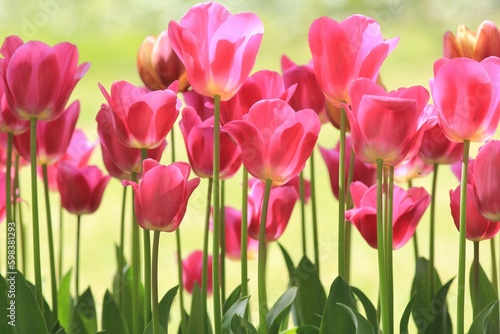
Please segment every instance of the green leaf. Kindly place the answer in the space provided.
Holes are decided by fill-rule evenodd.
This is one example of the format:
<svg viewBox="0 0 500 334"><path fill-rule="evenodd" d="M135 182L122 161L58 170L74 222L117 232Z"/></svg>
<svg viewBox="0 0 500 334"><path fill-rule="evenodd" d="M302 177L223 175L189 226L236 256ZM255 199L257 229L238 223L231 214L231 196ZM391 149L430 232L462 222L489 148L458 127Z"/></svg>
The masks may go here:
<svg viewBox="0 0 500 334"><path fill-rule="evenodd" d="M234 314L231 321L231 327L232 333L239 334L256 334L258 333L254 326L247 320L237 314Z"/></svg>
<svg viewBox="0 0 500 334"><path fill-rule="evenodd" d="M406 307L401 318L400 325L400 334L409 334L408 327L409 322L411 314L412 308L415 298L415 294L413 294L413 295Z"/></svg>
<svg viewBox="0 0 500 334"><path fill-rule="evenodd" d="M304 326L300 326L290 329L280 332L280 334L318 334L319 332L319 328L315 326L309 325L302 325Z"/></svg>
<svg viewBox="0 0 500 334"><path fill-rule="evenodd" d="M489 280L486 274L481 266L479 266L479 296L475 297L474 294L475 290L473 288L473 268L471 265L469 284L470 282L471 300L472 300L473 314L478 314L493 302L497 300L497 294L495 289L493 285ZM495 334L500 333L499 322L498 308L497 308L494 315L490 318L489 325L489 331L483 333L491 333Z"/></svg>
<svg viewBox="0 0 500 334"><path fill-rule="evenodd" d="M295 286L294 281L293 283L293 278L295 274L295 267L291 258L285 248L279 243L278 244L282 252L289 275L291 281L291 285L294 286Z"/></svg>
<svg viewBox="0 0 500 334"><path fill-rule="evenodd" d="M202 326L202 313L203 311L202 304L207 302L202 300L200 287L195 283L192 294L191 308L191 312L188 323L187 330L187 334L193 334L204 333ZM206 321L206 329L205 333L211 333L211 326L209 322L209 318L207 314L205 317Z"/></svg>
<svg viewBox="0 0 500 334"><path fill-rule="evenodd" d="M250 296L246 296L246 297L241 298L230 307L228 311L224 314L222 321L222 333L225 334L231 334L233 333L232 328L232 324L233 316L236 315L241 316L239 317L244 317Z"/></svg>
<svg viewBox="0 0 500 334"><path fill-rule="evenodd" d="M378 320L377 311L374 305L373 304L365 294L359 289L351 286L351 290L354 294L359 300L363 306L367 320L371 323L373 328L375 332L378 332L379 327L378 326Z"/></svg>
<svg viewBox="0 0 500 334"><path fill-rule="evenodd" d="M178 291L179 285L175 286L169 290L167 292L161 300L159 304L159 314L160 324L168 334L168 325L170 313L170 310L174 299Z"/></svg>
<svg viewBox="0 0 500 334"><path fill-rule="evenodd" d="M351 319L353 323L355 330L351 332L343 331L338 331L338 333L348 334L352 333L353 334L375 334L371 323L365 318L356 310L345 305L341 303L337 303L336 307L341 309L346 312ZM339 330L341 329L336 329Z"/></svg>
<svg viewBox="0 0 500 334"><path fill-rule="evenodd" d="M77 334L82 333L93 334L97 332L97 322L95 304L93 296L91 291L89 287L78 299L75 309L70 327L68 329L68 333L73 333Z"/></svg>
<svg viewBox="0 0 500 334"><path fill-rule="evenodd" d="M268 312L266 319L268 330L268 334L277 334L279 331L282 322L288 314L296 296L297 292L297 287L290 287L277 301Z"/></svg>
<svg viewBox="0 0 500 334"><path fill-rule="evenodd" d="M467 334L474 334L495 333L491 331L490 323L492 319L492 315L494 318L496 313L498 316L499 302L500 301L496 300L485 307L478 315L474 320Z"/></svg>
<svg viewBox="0 0 500 334"><path fill-rule="evenodd" d="M143 333L144 334L153 334L153 324L151 320L146 327ZM166 332L162 325L160 323L159 330L159 334L166 334Z"/></svg>
<svg viewBox="0 0 500 334"><path fill-rule="evenodd" d="M241 292L241 285L238 285L231 293L227 298L225 302L224 303L222 312L224 313L225 315L232 305L240 299L240 297L246 297L244 296L240 296Z"/></svg>
<svg viewBox="0 0 500 334"><path fill-rule="evenodd" d="M71 282L72 270L70 269L62 279L60 283L57 299L58 299L58 318L60 323L62 327L67 328L69 327L71 321L71 317L74 309L74 301L71 295L70 288Z"/></svg>
<svg viewBox="0 0 500 334"><path fill-rule="evenodd" d="M103 301L102 312L102 329L106 330L110 333L120 333L127 334L128 330L126 326L125 321L113 296L108 290L106 290Z"/></svg>
<svg viewBox="0 0 500 334"><path fill-rule="evenodd" d="M43 302L44 303L43 314L46 325L49 330L49 333L52 333L52 330L57 330L59 326L60 328L58 321L54 317L48 304L44 296L42 296ZM35 286L30 281L26 281L26 283L31 290L34 296L35 295L36 296Z"/></svg>
<svg viewBox="0 0 500 334"><path fill-rule="evenodd" d="M446 300L446 296L453 279L452 279L439 289L439 290L434 298L425 310L425 312L420 312L421 315L426 317L420 318L420 321L416 323L419 333L432 334L438 333L443 334L452 334L452 325ZM413 307L413 311L415 311L415 304Z"/></svg>
<svg viewBox="0 0 500 334"><path fill-rule="evenodd" d="M307 325L319 326L321 322L321 317L326 301L326 294L321 283L316 266L305 256L304 256L295 270L294 281L294 285L298 286L297 295L294 302L294 306L297 318L298 325Z"/></svg>
<svg viewBox="0 0 500 334"><path fill-rule="evenodd" d="M345 305L352 309L356 309L355 303L353 298L351 289L347 282L339 275L333 282L331 286L323 314L320 329L320 334L345 333L349 333L355 330L355 328L349 315L344 310L337 307L337 302ZM345 330L345 332L339 331L339 327Z"/></svg>
<svg viewBox="0 0 500 334"><path fill-rule="evenodd" d="M124 312L123 310L124 317L129 333L133 333L133 324L132 322L134 318L137 318L139 323L138 328L144 328L144 312L141 311L144 309L144 288L142 284L140 284L139 289L139 304L137 308L140 312L134 315L132 306L133 280L133 269L130 265L125 269L124 280Z"/></svg>

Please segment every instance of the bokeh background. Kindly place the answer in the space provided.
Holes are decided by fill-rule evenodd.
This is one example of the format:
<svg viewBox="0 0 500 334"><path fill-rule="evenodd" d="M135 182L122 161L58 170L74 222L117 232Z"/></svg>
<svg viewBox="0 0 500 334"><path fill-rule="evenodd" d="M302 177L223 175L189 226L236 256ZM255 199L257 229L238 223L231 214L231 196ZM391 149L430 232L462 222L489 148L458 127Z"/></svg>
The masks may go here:
<svg viewBox="0 0 500 334"><path fill-rule="evenodd" d="M442 37L446 30L456 31L458 24L463 23L473 30L486 18L500 24L500 5L494 0L390 0L384 1L350 0L261 0L255 1L228 0L219 2L233 12L252 11L259 15L264 24L265 34L254 70L267 69L280 71L280 57L285 54L298 63L306 63L311 58L306 36L311 22L322 15L341 20L356 13L374 17L380 24L385 38L400 36L399 45L387 59L381 71L382 79L388 89L420 84L428 87L434 61L442 55ZM0 4L0 38L16 33L25 40L36 39L52 45L66 40L78 45L81 60L92 63L90 70L77 86L71 99L80 99L82 108L77 127L84 129L89 138L98 141L95 118L100 106L105 101L98 88L97 82L108 88L114 80L127 80L137 85L141 84L136 67L136 55L138 47L147 35L157 35L166 28L170 20L178 20L196 1L166 0L96 0L78 1L66 0L10 1L2 0ZM100 305L105 289L110 289L116 266L114 248L119 236L119 222L122 187L118 180L112 180L105 192L102 204L97 213L82 218L81 287L91 285L96 301ZM326 291L336 275L337 235L337 203L330 190L328 174L318 151L316 161L321 267L321 278ZM457 186L458 182L446 166L440 168L440 182L438 186L438 206L436 248L436 266L443 282L456 276L458 252L458 236L449 211L449 190ZM378 280L376 251L368 246L354 229L351 283L362 289L376 305ZM201 248L206 190L206 179L194 193L185 219L181 226L184 258L193 250ZM413 247L409 244L394 253L396 323L409 299L414 268ZM160 248L160 294L177 284L175 254L175 235L163 233ZM277 244L269 246L268 274L269 298L271 303L285 291L288 281L284 262ZM297 204L290 224L280 241L289 252L297 265L301 256L299 208ZM74 262L76 217L64 214L64 272L70 269ZM240 207L241 176L237 175L234 179L227 182L228 191L227 204ZM338 142L338 131L328 124L324 124L319 141L320 145L330 148ZM423 256L428 257L428 214L425 214L418 229L420 251ZM228 260L228 287L231 291L239 282L239 263ZM52 194L52 202L56 237L60 231L57 226L59 198L57 194ZM456 284L452 284L448 299L451 315L455 316L456 296ZM251 288L256 296L256 259L249 262ZM180 132L176 125L178 160L186 160ZM481 248L483 265L488 272L490 266L488 253L489 243L484 242ZM29 178L27 173L23 180L23 198L31 198L27 186ZM48 248L42 243L43 267L48 269ZM92 156L92 163L102 166L100 152L98 147ZM415 185L426 187L430 193L430 178L415 181ZM50 293L48 270L43 273L46 296ZM32 262L29 258L26 275L33 280ZM29 204L25 205L26 225L30 226ZM472 246L468 244L468 264L472 259ZM6 243L3 228L0 232L0 244ZM161 162L169 163L169 147ZM173 322L178 321L178 309L174 308ZM45 238L46 227L42 218L42 238ZM308 256L313 258L311 241ZM472 152L477 151L478 146L473 145ZM310 224L310 210L306 218ZM313 233L308 228L308 238Z"/></svg>

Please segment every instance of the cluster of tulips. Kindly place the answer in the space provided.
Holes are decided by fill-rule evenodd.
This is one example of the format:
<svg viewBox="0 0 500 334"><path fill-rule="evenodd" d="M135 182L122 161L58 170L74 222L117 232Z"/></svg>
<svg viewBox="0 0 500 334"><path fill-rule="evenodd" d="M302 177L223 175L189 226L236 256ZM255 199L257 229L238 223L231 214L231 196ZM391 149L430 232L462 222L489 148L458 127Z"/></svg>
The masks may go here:
<svg viewBox="0 0 500 334"><path fill-rule="evenodd" d="M77 46L64 42L51 47L39 41L24 42L17 36L6 37L0 50L0 129L4 134L1 181L6 231L6 276L0 280L0 307L8 313L0 321L1 333L167 333L170 327L183 333L395 333L392 252L414 238L416 266L413 294L399 322L399 331L407 334L411 316L419 333L465 333L465 292L470 291L473 315L468 333L499 333L498 280L494 243L491 275L487 275L479 264L479 241L493 238L500 229L500 141L492 140L500 120L500 32L493 23L485 21L475 33L461 25L457 34L445 33L443 58L436 60L429 90L420 85L389 91L380 82L379 69L398 42L398 38L384 39L377 21L359 14L339 22L324 16L311 23L308 41L313 60L309 64L298 65L284 55L281 60L282 73L262 69L251 75L265 29L254 13L231 14L222 5L212 2L193 6L178 22L172 21L159 38L148 37L139 48L137 64L144 87L117 80L109 88L99 85L104 101L95 118L106 176L99 167L87 165L95 145L75 126L81 109L78 100L67 105L72 91L91 65L78 62ZM120 180L124 189L116 272L113 289L104 296L100 327L90 287L82 293L79 284L79 241L81 216L97 211L110 177ZM331 188L338 201L338 269L327 295L319 277L320 266L314 158L318 136L324 122L339 128L339 144L333 149L318 147L330 174ZM458 229L457 308L453 324L445 300L453 279L443 285L434 266L435 197L438 165L452 165L461 185L450 191L450 213ZM303 257L297 266L281 246L291 282L273 306L268 305L266 283L266 247L282 236L297 202L301 203ZM379 301L371 301L362 291L349 284L351 224L378 253ZM62 273L61 254L56 265L49 190L58 191L63 209L77 217L76 259L72 272ZM190 197L203 178L208 186L202 249L182 258L180 232ZM158 290L159 239L162 231L176 233L178 286L171 288L160 301ZM23 228L18 169L25 165L31 165L31 217L32 253L16 246ZM42 287L42 264L37 184L39 175L43 179L49 259L51 300L46 302ZM430 205L430 258L419 257L415 229ZM240 173L242 177L241 208L226 207L224 181ZM225 258L241 259L241 285L226 294ZM133 213L129 262L125 255L126 190L132 188ZM306 258L305 202L311 203L314 252L314 261ZM180 126L189 162L176 161L173 126ZM33 257L34 283L27 281L17 267L17 255ZM258 255L258 291L249 291L247 258ZM475 242L469 289L465 287L466 238ZM432 192L412 185L412 179L433 173ZM178 325L168 321L174 297L179 296ZM161 163L168 135L171 139L171 164ZM469 157L471 141L484 143L474 160ZM259 319L251 319L249 298L253 293ZM189 311L183 296L186 290L192 295ZM310 180L305 180L305 166L311 166ZM395 186L394 179L408 183L408 187ZM210 229L214 238L209 252Z"/></svg>

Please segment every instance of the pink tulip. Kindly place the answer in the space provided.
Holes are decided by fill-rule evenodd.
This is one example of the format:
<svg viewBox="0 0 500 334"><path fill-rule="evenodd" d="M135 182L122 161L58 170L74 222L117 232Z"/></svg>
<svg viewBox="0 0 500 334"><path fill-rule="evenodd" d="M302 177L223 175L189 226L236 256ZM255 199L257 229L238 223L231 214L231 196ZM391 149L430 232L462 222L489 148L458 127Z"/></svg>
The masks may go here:
<svg viewBox="0 0 500 334"><path fill-rule="evenodd" d="M277 240L283 233L288 224L296 202L299 198L299 195L293 186L272 187L269 199L268 211L266 219L266 227L265 238L266 242L271 242ZM248 232L250 237L259 241L259 235L262 204L264 196L265 186L261 181L253 183L249 193L248 204L249 223Z"/></svg>
<svg viewBox="0 0 500 334"><path fill-rule="evenodd" d="M296 112L284 101L277 99L259 101L251 107L249 112L242 121L234 121L227 124L222 128L237 142L241 149L241 154L243 163L251 175L262 180L272 180L274 186L282 185L300 173L315 146L321 126L319 119L315 112L309 108Z"/></svg>
<svg viewBox="0 0 500 334"><path fill-rule="evenodd" d="M483 216L488 220L494 222L500 222L500 169L499 165L500 157L500 141L496 140L491 140L482 147L481 147L474 163L474 189L477 207Z"/></svg>
<svg viewBox="0 0 500 334"><path fill-rule="evenodd" d="M161 145L169 132L178 116L179 112L177 105L177 83L172 84L168 89L151 92L144 90L124 81L117 81L112 84L111 89L111 96L107 93L103 86L100 86L101 91L107 100L112 111L113 123L117 137L124 145L133 148L140 148L153 149Z"/></svg>
<svg viewBox="0 0 500 334"><path fill-rule="evenodd" d="M331 187L334 197L338 200L339 192L339 181L340 143L339 143L332 149L327 149L320 146L319 148L324 160L329 173ZM352 181L359 181L368 186L375 184L376 178L376 168L369 164L364 163L355 156L354 163L354 167ZM350 164L350 158L352 150L352 140L350 136L346 136L346 143L345 170L349 172ZM347 186L348 178L348 173L346 173L344 185Z"/></svg>
<svg viewBox="0 0 500 334"><path fill-rule="evenodd" d="M254 65L256 57L263 35L263 26L259 18L254 13L243 13L232 15L222 5L212 2L194 5L177 24L174 20L169 23L168 32L172 46L179 57L186 67L188 79L193 89L202 95L212 97L219 95L224 102L233 96L250 73Z"/></svg>
<svg viewBox="0 0 500 334"><path fill-rule="evenodd" d="M63 158L70 143L80 111L80 105L78 100L70 105L57 119L50 121L43 121L37 122L36 138L37 142L36 151L36 159L38 165L49 165L55 163ZM30 130L14 137L14 145L21 156L28 161L30 161Z"/></svg>
<svg viewBox="0 0 500 334"><path fill-rule="evenodd" d="M119 179L127 178L133 173L140 173L142 168L142 163L141 150L137 148L132 148L124 145L119 139L113 127L113 119L112 112L108 105L103 104L100 109L96 117L97 125L97 131L99 138L104 161L110 175ZM147 157L159 161L166 146L165 139L157 148L147 150Z"/></svg>
<svg viewBox="0 0 500 334"><path fill-rule="evenodd" d="M366 163L375 164L380 158L386 166L395 166L415 156L418 152L426 125L427 116L422 112L429 99L429 94L423 86L415 86L408 88L401 88L396 91L387 92L380 86L365 78L361 78L352 82L349 88L349 92L353 109L346 107L347 115L350 123L353 147L358 158Z"/></svg>
<svg viewBox="0 0 500 334"><path fill-rule="evenodd" d="M496 57L489 57L480 62L466 58L456 58L449 60L442 58L434 63L434 78L431 82L431 88L440 126L448 139L455 142L462 142L466 140L477 142L485 141L491 138L496 130L500 119L500 109L499 105L500 99L500 59Z"/></svg>
<svg viewBox="0 0 500 334"><path fill-rule="evenodd" d="M477 201L472 184L467 184L467 193L466 200L467 198L466 211L466 239L473 241L479 241L493 238L497 234L500 229L500 224L495 222L491 222L482 216L476 204ZM450 206L455 225L459 230L460 200L460 196L461 186L459 185L454 191L450 189Z"/></svg>
<svg viewBox="0 0 500 334"><path fill-rule="evenodd" d="M419 188L415 187L405 190L398 186L394 186L393 199L394 197L392 229L393 227L393 249L399 249L412 237L419 222L430 202L430 196L424 188ZM347 220L354 224L368 244L373 248L377 248L377 193L376 186L368 187L360 182L353 182L350 188L355 208L346 211L345 215Z"/></svg>
<svg viewBox="0 0 500 334"><path fill-rule="evenodd" d="M22 119L36 118L40 120L48 121L56 119L63 112L72 91L77 83L89 69L90 63L78 64L78 51L75 45L65 42L51 47L39 41L30 41L15 48L11 46L7 52L11 53L3 62L2 67L5 84L5 94L11 111L18 117Z"/></svg>
<svg viewBox="0 0 500 334"><path fill-rule="evenodd" d="M58 187L61 198L61 205L69 212L77 215L94 213L98 209L105 189L111 177L103 175L102 171L96 166L92 166L78 167L71 163L65 161L60 164L57 179Z"/></svg>
<svg viewBox="0 0 500 334"><path fill-rule="evenodd" d="M189 160L195 174L203 178L211 178L213 175L213 153L214 149L213 130L214 125L212 117L202 122L194 109L190 107L185 107L182 112L182 119L179 124L183 135ZM224 180L233 177L241 166L241 154L238 146L225 131L221 131L220 136L220 179Z"/></svg>
<svg viewBox="0 0 500 334"><path fill-rule="evenodd" d="M405 183L417 178L421 178L426 176L430 174L433 170L434 166L425 162L419 155L415 155L413 158L398 165L394 169L394 178L396 182Z"/></svg>
<svg viewBox="0 0 500 334"><path fill-rule="evenodd" d="M348 88L351 81L357 78L364 77L374 81L376 80L379 70L384 60L397 44L398 38L383 40L379 25L374 19L359 15L353 15L340 22L327 17L321 17L313 22L309 31L309 45L311 50L313 63L319 85L331 103L340 108L340 102L350 103Z"/></svg>
<svg viewBox="0 0 500 334"><path fill-rule="evenodd" d="M204 121L209 118L214 116L213 98L205 96L199 94L193 90L187 91L182 93L186 105L193 108L198 114L201 120Z"/></svg>
<svg viewBox="0 0 500 334"><path fill-rule="evenodd" d="M183 279L183 283L184 287L189 293L193 293L194 287L196 283L200 289L202 285L203 253L200 249L192 252L189 256L182 261ZM207 285L207 293L211 294L213 289L212 280L212 256L209 254L207 264L208 268L208 272L207 276L208 280Z"/></svg>
<svg viewBox="0 0 500 334"><path fill-rule="evenodd" d="M20 134L27 130L30 125L30 121L20 119L14 115L11 111L5 96L5 89L3 80L0 77L0 132L11 133L15 135Z"/></svg>
<svg viewBox="0 0 500 334"><path fill-rule="evenodd" d="M200 179L196 178L189 180L190 168L189 164L182 162L176 162L167 166L161 165L156 161L152 159L146 159L143 163L143 173L141 182L139 184L124 179L121 183L125 186L131 185L135 194L134 204L135 212L139 224L143 229L150 230L169 232L176 230L183 218L186 211L188 200L195 188L199 185Z"/></svg>

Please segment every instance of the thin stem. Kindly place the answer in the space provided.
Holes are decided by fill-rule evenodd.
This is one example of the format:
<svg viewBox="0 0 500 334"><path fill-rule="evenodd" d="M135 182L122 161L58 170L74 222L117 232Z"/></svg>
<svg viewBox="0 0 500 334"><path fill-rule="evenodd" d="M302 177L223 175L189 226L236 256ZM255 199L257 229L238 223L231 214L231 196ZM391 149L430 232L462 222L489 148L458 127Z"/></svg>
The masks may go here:
<svg viewBox="0 0 500 334"><path fill-rule="evenodd" d="M345 162L346 140L346 112L343 106L340 107L340 130L339 165L339 206L338 229L338 274L345 278L345 268L345 197Z"/></svg>
<svg viewBox="0 0 500 334"><path fill-rule="evenodd" d="M388 302L386 272L386 266L385 262L386 260L384 248L385 243L384 240L384 228L383 205L383 186L382 182L383 178L383 161L380 159L377 160L377 236L379 277L380 301L380 313L381 313L383 333L390 333L390 324L388 310Z"/></svg>
<svg viewBox="0 0 500 334"><path fill-rule="evenodd" d="M299 175L299 192L300 198L301 220L301 228L302 236L301 234L303 256L306 256L307 253L306 238L305 207L305 192L304 188L305 188L303 172L302 171Z"/></svg>
<svg viewBox="0 0 500 334"><path fill-rule="evenodd" d="M435 293L434 280L434 274L435 244L435 214L437 191L437 186L438 170L439 164L435 163L434 166L433 176L432 183L430 213L430 222L429 245L429 278L428 276L429 283L430 301L434 298Z"/></svg>
<svg viewBox="0 0 500 334"><path fill-rule="evenodd" d="M79 296L79 283L80 263L80 230L81 216L79 213L77 216L77 226L76 243L76 247L75 276L75 293L77 300Z"/></svg>
<svg viewBox="0 0 500 334"><path fill-rule="evenodd" d="M140 326L138 314L139 310L139 297L140 275L141 268L140 253L140 249L139 226L135 214L134 201L135 195L133 191L132 194L132 238L132 304L132 311L133 317L132 321L133 333L140 333ZM132 174L132 181L137 182L137 175L134 171Z"/></svg>
<svg viewBox="0 0 500 334"><path fill-rule="evenodd" d="M144 270L144 315L145 323L149 323L151 315L151 293L152 295L151 286L151 250L150 231L143 229L143 242ZM147 157L148 150L145 148L141 148L141 160L144 161Z"/></svg>
<svg viewBox="0 0 500 334"><path fill-rule="evenodd" d="M59 241L58 246L59 250L58 265L58 276L60 280L62 279L63 271L63 241L64 237L63 230L64 232L63 219L63 207L61 202L59 202Z"/></svg>
<svg viewBox="0 0 500 334"><path fill-rule="evenodd" d="M153 330L153 334L160 334L159 326L160 328L159 317L159 313L158 290L158 259L159 247L160 231L154 231L153 236L153 243L152 260L151 273L152 285L151 283L152 299L152 314Z"/></svg>
<svg viewBox="0 0 500 334"><path fill-rule="evenodd" d="M220 160L220 96L215 94L214 99L214 143L213 176L213 208L214 206L213 219L214 223L213 228L213 250L212 254L213 258L213 292L214 314L214 325L215 333L221 333L221 319L222 315L221 308L221 302L219 276L219 240L220 209L220 184L219 180Z"/></svg>
<svg viewBox="0 0 500 334"><path fill-rule="evenodd" d="M208 278L208 258L209 228L211 205L213 183L213 179L209 177L208 182L207 199L205 217L203 245L202 275L202 303L203 301L202 310L202 326L203 332L206 332L206 327L208 322L206 321L207 309L207 300Z"/></svg>
<svg viewBox="0 0 500 334"><path fill-rule="evenodd" d="M118 254L118 283L117 281L118 289L118 300L117 300L120 310L123 312L125 308L124 291L124 272L123 272L125 264L124 257L124 250L125 228L126 204L127 191L127 187L123 187L122 203L121 208L120 231Z"/></svg>
<svg viewBox="0 0 500 334"><path fill-rule="evenodd" d="M461 182L460 205L459 234L459 253L458 276L457 310L457 334L464 334L464 318L465 296L465 273L466 251L466 215L467 193L468 160L469 156L470 140L464 140Z"/></svg>
<svg viewBox="0 0 500 334"><path fill-rule="evenodd" d="M355 153L352 147L350 151L349 164L349 169L347 179L346 189L345 208L347 210L353 208L352 198L350 190L350 186L353 181L354 175ZM350 280L350 270L351 248L351 236L352 224L346 222L345 227L345 258L346 264L345 275L345 279L348 283Z"/></svg>
<svg viewBox="0 0 500 334"><path fill-rule="evenodd" d="M311 199L312 218L313 238L313 242L315 263L316 269L319 276L320 271L320 264L318 232L317 206L316 192L315 169L315 155L313 150L309 159L310 163L310 177Z"/></svg>
<svg viewBox="0 0 500 334"><path fill-rule="evenodd" d="M37 174L36 155L37 145L36 140L37 118L31 118L30 123L30 151L31 173L32 208L33 243L34 261L35 285L35 295L43 314L44 303L43 301L42 286L41 268L40 247L40 239L39 224L38 207L37 184Z"/></svg>
<svg viewBox="0 0 500 334"><path fill-rule="evenodd" d="M267 316L267 303L266 280L266 229L268 206L272 183L272 180L266 180L266 184L263 202L262 203L261 218L259 232L259 241L258 264L258 288L259 310L259 334L267 334L267 324L266 320Z"/></svg>
<svg viewBox="0 0 500 334"><path fill-rule="evenodd" d="M21 250L22 267L22 271L26 277L27 273L26 248L26 235L23 217L21 206L21 201L17 201L20 197L19 166L20 155L16 155L15 166L14 188L13 197L13 217L16 218L16 208L18 208L18 222L20 238Z"/></svg>
<svg viewBox="0 0 500 334"><path fill-rule="evenodd" d="M52 313L55 320L58 314L57 291L57 283L56 274L55 259L54 242L53 238L52 219L50 202L49 191L49 184L47 167L46 163L42 165L42 170L44 185L44 191L46 211L48 240L49 253L50 269L51 285L52 307Z"/></svg>
<svg viewBox="0 0 500 334"><path fill-rule="evenodd" d="M412 237L413 243L414 255L415 263L416 263L419 257L419 250L418 243L417 230L415 230L414 234ZM407 183L408 189L412 188L412 181L411 179L407 181Z"/></svg>
<svg viewBox="0 0 500 334"><path fill-rule="evenodd" d="M479 273L480 269L479 258L479 241L473 241L473 249L474 251L473 256L472 283L472 288L473 290L472 295L474 299L473 302L473 318L474 320L481 310L479 310Z"/></svg>
<svg viewBox="0 0 500 334"><path fill-rule="evenodd" d="M247 215L248 211L248 172L245 167L243 167L242 176L242 207L241 211L242 215L241 220L241 296L248 296L248 230L248 219ZM247 307L245 314L245 319L249 320L249 307Z"/></svg>
<svg viewBox="0 0 500 334"><path fill-rule="evenodd" d="M17 237L16 224L14 220L13 220L11 195L12 179L12 155L13 135L10 131L7 135L7 145L6 168L5 191L5 198L6 224L6 236L13 235L10 233L13 233L15 239ZM6 264L7 272L13 272L17 267L17 249L16 242L12 245L6 242ZM9 253L13 255L12 262L10 258ZM9 251L9 250L13 246L13 250ZM13 266L9 264L13 263ZM12 232L12 228L14 229Z"/></svg>
<svg viewBox="0 0 500 334"><path fill-rule="evenodd" d="M386 254L387 282L387 286L389 313L390 329L390 333L394 333L394 298L393 267L393 201L394 179L394 166L389 166L389 176L387 204L386 221L387 224L386 229L386 234L385 238L386 244L385 248Z"/></svg>
<svg viewBox="0 0 500 334"><path fill-rule="evenodd" d="M220 246L220 274L221 294L221 298L222 306L225 302L226 298L226 288L225 265L225 258L226 252L225 241L226 239L225 230L225 182L223 179L221 182L220 205L220 238L219 242Z"/></svg>
<svg viewBox="0 0 500 334"><path fill-rule="evenodd" d="M491 262L492 264L492 283L496 292L498 298L498 285L497 266L495 240L495 238L491 238L490 241Z"/></svg>

